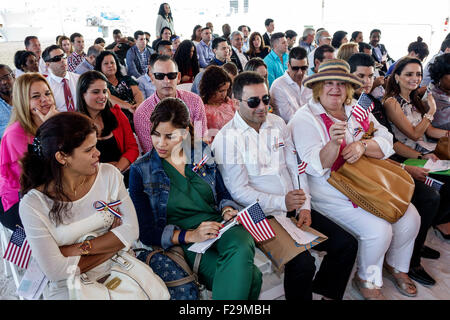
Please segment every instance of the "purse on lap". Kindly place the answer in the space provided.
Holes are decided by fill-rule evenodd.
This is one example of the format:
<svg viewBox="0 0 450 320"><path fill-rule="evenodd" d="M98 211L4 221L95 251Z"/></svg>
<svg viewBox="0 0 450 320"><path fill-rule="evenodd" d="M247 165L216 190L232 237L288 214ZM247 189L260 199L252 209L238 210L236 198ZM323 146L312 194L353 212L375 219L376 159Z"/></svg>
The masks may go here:
<svg viewBox="0 0 450 320"><path fill-rule="evenodd" d="M125 251L121 250L113 257L102 264L104 272L96 274L94 270L81 274L75 275L72 281L68 280L69 296L70 300L169 300L170 296L166 286L160 277L154 273L150 267L132 255ZM83 237L82 241L88 237ZM100 278L104 280L99 282Z"/></svg>
<svg viewBox="0 0 450 320"><path fill-rule="evenodd" d="M369 212L391 223L398 221L405 213L410 203L414 190L415 185L412 177L402 168L386 160L381 160L369 157L363 156L355 163L351 164L346 162L336 171L331 172L328 182L345 195L356 205Z"/></svg>
<svg viewBox="0 0 450 320"><path fill-rule="evenodd" d="M449 137L443 137L439 139L436 147L433 153L440 159L443 160L450 160L450 152Z"/></svg>

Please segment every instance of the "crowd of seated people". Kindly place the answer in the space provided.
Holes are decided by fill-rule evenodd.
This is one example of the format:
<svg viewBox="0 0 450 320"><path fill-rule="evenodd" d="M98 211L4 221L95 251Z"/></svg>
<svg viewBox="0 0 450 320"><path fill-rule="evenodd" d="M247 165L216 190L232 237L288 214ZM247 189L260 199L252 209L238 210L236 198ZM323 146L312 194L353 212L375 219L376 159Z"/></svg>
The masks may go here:
<svg viewBox="0 0 450 320"><path fill-rule="evenodd" d="M138 29L132 37L124 37L119 29L113 32L114 43L105 47L103 39L93 42L86 55L83 35L57 36L57 43L41 50L37 36L26 37L24 49L14 53L14 67L0 63L0 221L3 226L14 231L17 225L24 228L34 257L49 281L43 299L69 299L67 268L73 266L88 274L97 274L117 252L134 247L138 241L146 246L181 247L191 268L196 262L196 255L187 249L193 244L217 237L225 221L235 219L239 211L257 201L267 218L282 216L293 217L297 228L312 227L329 238L313 248L327 253L316 270L315 257L307 250L291 258L284 267L284 291L286 300L311 300L315 293L323 299L342 300L349 282L364 300L385 300L383 272L404 297L416 297L424 287L447 281L439 274L432 274L423 267L422 258L438 260L443 253L437 241L433 249L425 244L430 229L434 229L440 242L450 240L450 191L448 175L436 175L421 167L403 164L406 159L446 160L435 153L438 142L450 135L450 37L444 40L438 53L424 66L429 49L420 37L408 47L408 55L394 61L382 43L380 29L372 29L369 43L365 43L363 32L338 30L333 34L323 28L302 30L296 44L295 31L279 32L273 19L266 19L259 33L244 24L234 31L227 23L222 27L223 37L216 34L212 23L196 25L188 39L176 34L170 5L164 2L158 9L155 40L150 44L150 33ZM415 186L413 196L402 217L393 224L356 205L328 182L330 175L344 165L357 163L363 157L388 161L402 168L413 178ZM213 299L257 300L260 295L264 277L253 261L258 242L238 223L224 233L202 256L198 271L199 280L212 294ZM374 130L370 139L361 139L370 128L352 115L353 108L363 93L373 102L373 110L366 116ZM96 213L91 203L103 199L120 199L123 218ZM98 236L90 240L88 250L80 236L95 231ZM425 183L430 176L442 184L439 190ZM297 171L299 159L307 164L304 174ZM199 168L198 152L208 161Z"/></svg>

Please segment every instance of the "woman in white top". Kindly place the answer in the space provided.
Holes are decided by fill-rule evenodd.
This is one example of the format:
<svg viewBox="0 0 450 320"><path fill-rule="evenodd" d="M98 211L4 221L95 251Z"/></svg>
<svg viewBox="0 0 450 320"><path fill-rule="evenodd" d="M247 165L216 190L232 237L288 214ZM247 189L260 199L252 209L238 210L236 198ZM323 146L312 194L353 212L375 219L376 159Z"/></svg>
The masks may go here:
<svg viewBox="0 0 450 320"><path fill-rule="evenodd" d="M99 281L106 280L110 266L109 261L119 250L128 250L138 237L138 222L134 206L125 188L122 174L112 165L99 163L99 152L96 148L96 127L89 118L79 113L65 112L52 117L39 128L33 143L28 146L28 151L23 159L23 173L21 179L21 185L24 196L20 204L19 210L27 238L32 250L32 255L49 281L44 293L44 299L69 299L68 279L73 271L78 268L90 278ZM118 200L122 203L113 208L123 214L121 219L105 210L99 211L93 205L98 201L103 201L108 204ZM88 241L82 241L87 234L94 234L98 236Z"/></svg>
<svg viewBox="0 0 450 320"><path fill-rule="evenodd" d="M159 8L156 25L156 32L155 34L158 39L161 32L161 30L165 27L169 27L172 32L172 34L175 34L174 25L173 19L170 6L166 3L162 3Z"/></svg>
<svg viewBox="0 0 450 320"><path fill-rule="evenodd" d="M327 182L331 172L336 170L346 162L355 163L363 155L380 159L386 159L393 153L392 136L370 113L366 121L358 122L351 114L353 103L352 99L354 90L362 85L356 76L351 75L348 63L342 60L336 59L323 62L319 67L319 72L305 79L303 84L313 90L313 98L302 108L298 110L289 124L296 149L301 159L308 163L307 171L310 190L312 207L357 237L359 244L357 264L358 268L352 283L365 299L384 299L380 289L382 285L382 271L383 265L401 293L411 297L417 295L417 289L407 274L415 240L420 226L420 218L414 206L410 204L403 218L392 224L356 206L344 195ZM359 141L369 126L369 122L373 122L376 131L373 138L364 142Z"/></svg>

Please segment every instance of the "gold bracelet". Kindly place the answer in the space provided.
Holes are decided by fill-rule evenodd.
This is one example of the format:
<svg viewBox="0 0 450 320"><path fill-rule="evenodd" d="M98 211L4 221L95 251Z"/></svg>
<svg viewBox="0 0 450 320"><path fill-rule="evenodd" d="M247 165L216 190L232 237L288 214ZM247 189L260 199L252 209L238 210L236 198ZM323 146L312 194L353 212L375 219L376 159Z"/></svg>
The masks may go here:
<svg viewBox="0 0 450 320"><path fill-rule="evenodd" d="M92 245L90 241L91 240L85 240L80 244L79 248L82 256L88 255L90 251L88 250L92 249Z"/></svg>

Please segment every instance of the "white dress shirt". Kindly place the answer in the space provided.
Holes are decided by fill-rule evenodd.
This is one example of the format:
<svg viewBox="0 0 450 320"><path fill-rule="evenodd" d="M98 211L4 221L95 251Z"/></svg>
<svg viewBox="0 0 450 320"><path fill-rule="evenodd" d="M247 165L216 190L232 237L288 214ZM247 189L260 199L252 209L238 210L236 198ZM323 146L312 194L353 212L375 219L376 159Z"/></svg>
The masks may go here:
<svg viewBox="0 0 450 320"><path fill-rule="evenodd" d="M41 74L46 76L49 75L50 71L49 73L48 68L45 62L42 57L40 58L39 59L39 73L41 73Z"/></svg>
<svg viewBox="0 0 450 320"><path fill-rule="evenodd" d="M299 85L295 82L292 79L287 72L283 76L276 79L273 83L270 89L270 95L272 99L271 104L278 110L280 117L284 119L287 124L298 109L302 106L307 103L312 96L312 90L303 86L299 87Z"/></svg>
<svg viewBox="0 0 450 320"><path fill-rule="evenodd" d="M65 97L64 95L63 78L59 77L55 75L49 70L49 76L46 78L53 92L55 100L57 110L61 112L69 111L67 109ZM76 89L78 80L80 75L71 72L67 72L64 78L67 79L68 83L73 99L76 111L78 110L77 106L77 102Z"/></svg>
<svg viewBox="0 0 450 320"><path fill-rule="evenodd" d="M258 200L266 215L282 214L287 212L285 197L288 192L298 188L298 164L290 134L285 123L280 117L269 113L266 120L262 125L258 133L245 122L237 111L232 120L225 125L218 133L213 141L212 148L226 187L234 200L244 206L248 206ZM300 174L300 186L307 195L307 199L301 209L310 210L310 202L309 189L306 174Z"/></svg>

